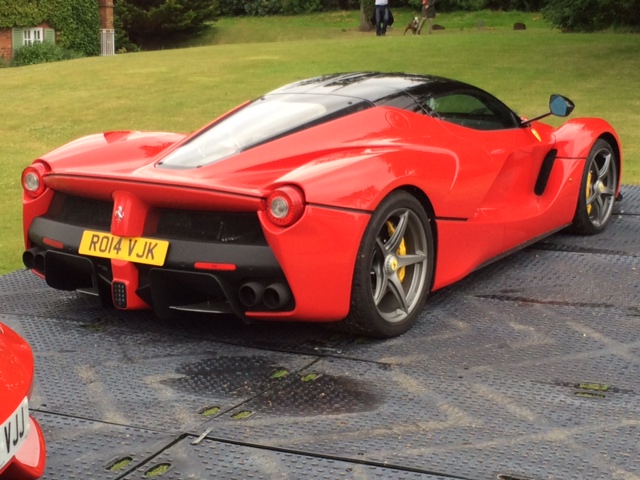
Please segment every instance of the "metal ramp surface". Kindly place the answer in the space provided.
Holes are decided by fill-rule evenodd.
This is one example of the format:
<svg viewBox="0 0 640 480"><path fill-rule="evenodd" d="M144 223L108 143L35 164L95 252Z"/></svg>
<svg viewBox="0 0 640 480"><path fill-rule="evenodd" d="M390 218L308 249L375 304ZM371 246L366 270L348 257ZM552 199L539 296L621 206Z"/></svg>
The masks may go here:
<svg viewBox="0 0 640 480"><path fill-rule="evenodd" d="M573 479L640 479L640 186L624 186L624 198L606 232L593 238L558 234L483 269L432 296L415 329L398 338L381 341L336 334L315 325L270 324L244 325L232 319L161 321L149 314L104 310L91 298L52 290L30 272L19 271L0 277L0 319L28 339L35 353L37 382L31 407L44 430L48 448L48 464L44 479L107 479L111 480L176 479L491 479L514 480Z"/></svg>

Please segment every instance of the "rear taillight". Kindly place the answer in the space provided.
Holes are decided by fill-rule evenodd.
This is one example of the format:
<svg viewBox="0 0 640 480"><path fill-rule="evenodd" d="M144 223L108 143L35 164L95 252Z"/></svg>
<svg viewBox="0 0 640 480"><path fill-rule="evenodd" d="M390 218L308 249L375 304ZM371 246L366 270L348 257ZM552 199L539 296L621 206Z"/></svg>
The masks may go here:
<svg viewBox="0 0 640 480"><path fill-rule="evenodd" d="M302 192L298 187L292 186L282 186L270 194L267 198L267 215L270 221L279 226L286 227L292 225L300 219L304 211L305 206L304 201L304 196Z"/></svg>
<svg viewBox="0 0 640 480"><path fill-rule="evenodd" d="M49 170L46 164L39 162L35 162L24 170L22 174L22 185L26 194L32 197L38 197L43 194L46 189L46 186L44 182L44 176Z"/></svg>

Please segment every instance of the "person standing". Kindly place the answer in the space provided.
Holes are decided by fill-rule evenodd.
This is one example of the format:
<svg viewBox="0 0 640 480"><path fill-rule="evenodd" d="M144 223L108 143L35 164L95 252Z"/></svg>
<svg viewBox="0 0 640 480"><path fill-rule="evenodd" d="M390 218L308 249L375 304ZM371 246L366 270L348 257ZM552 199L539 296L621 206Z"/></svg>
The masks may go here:
<svg viewBox="0 0 640 480"><path fill-rule="evenodd" d="M421 19L420 24L416 33L420 34L423 27L425 21L428 21L428 34L432 34L433 24L433 20L436 16L434 7L436 0L422 0L422 8Z"/></svg>
<svg viewBox="0 0 640 480"><path fill-rule="evenodd" d="M389 20L389 15L388 0L375 0L375 10L376 32L376 36L385 36Z"/></svg>

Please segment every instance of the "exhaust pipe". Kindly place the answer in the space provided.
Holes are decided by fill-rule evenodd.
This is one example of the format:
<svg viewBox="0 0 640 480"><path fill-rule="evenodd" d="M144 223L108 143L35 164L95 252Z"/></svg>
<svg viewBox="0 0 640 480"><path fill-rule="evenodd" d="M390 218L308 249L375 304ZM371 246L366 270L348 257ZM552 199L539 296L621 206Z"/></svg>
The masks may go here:
<svg viewBox="0 0 640 480"><path fill-rule="evenodd" d="M45 260L46 250L44 250L39 252L35 255L34 260L35 270L39 272L44 274L45 272Z"/></svg>
<svg viewBox="0 0 640 480"><path fill-rule="evenodd" d="M23 252L22 259L24 264L27 269L34 269L38 270L36 263L36 259L37 255L44 251L38 247L33 247ZM42 261L42 266L44 263Z"/></svg>
<svg viewBox="0 0 640 480"><path fill-rule="evenodd" d="M290 289L285 285L281 283L275 283L265 287L262 298L264 303L267 308L274 310L282 307L290 301L292 296Z"/></svg>
<svg viewBox="0 0 640 480"><path fill-rule="evenodd" d="M264 285L258 282L249 282L242 285L239 290L238 294L240 302L247 308L251 308L257 306L261 302L264 290L265 290Z"/></svg>

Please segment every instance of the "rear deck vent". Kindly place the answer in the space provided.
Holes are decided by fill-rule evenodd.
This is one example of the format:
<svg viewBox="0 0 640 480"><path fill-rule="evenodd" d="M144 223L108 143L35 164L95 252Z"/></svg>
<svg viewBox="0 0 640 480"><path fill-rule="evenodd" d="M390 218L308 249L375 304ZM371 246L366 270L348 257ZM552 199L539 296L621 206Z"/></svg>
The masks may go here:
<svg viewBox="0 0 640 480"><path fill-rule="evenodd" d="M267 245L256 212L215 212L167 209L157 209L158 221L157 230L154 234L162 238L189 240L207 242L246 245Z"/></svg>
<svg viewBox="0 0 640 480"><path fill-rule="evenodd" d="M56 193L46 217L65 224L106 231L110 230L113 205L112 201L104 201Z"/></svg>

